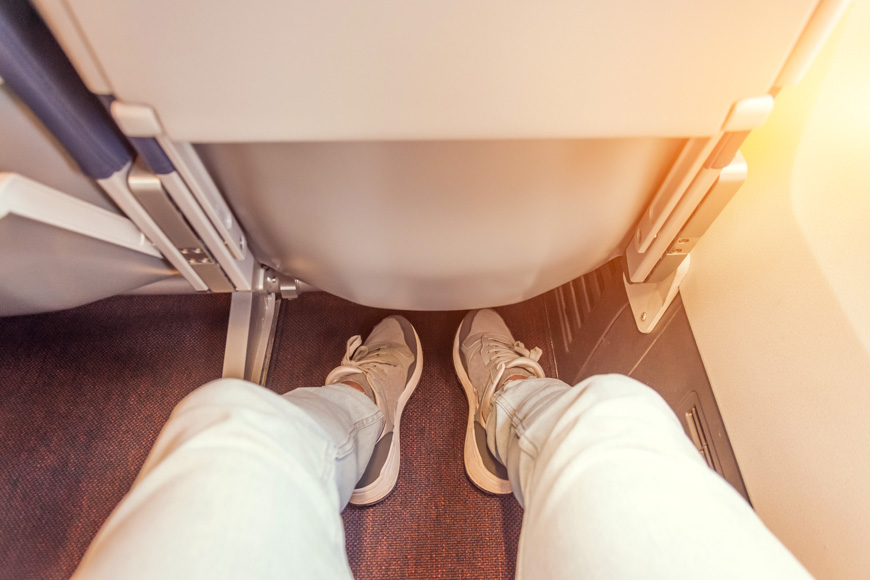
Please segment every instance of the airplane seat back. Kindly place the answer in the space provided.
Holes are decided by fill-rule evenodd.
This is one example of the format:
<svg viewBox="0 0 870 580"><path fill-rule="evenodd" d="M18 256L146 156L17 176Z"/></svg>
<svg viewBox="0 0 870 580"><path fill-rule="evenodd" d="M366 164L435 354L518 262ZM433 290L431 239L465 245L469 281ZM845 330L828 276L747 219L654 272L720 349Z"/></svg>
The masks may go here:
<svg viewBox="0 0 870 580"><path fill-rule="evenodd" d="M180 161L192 162L199 177L231 207L231 218L210 217L218 230L240 223L257 261L321 289L369 306L416 309L462 309L517 302L555 287L636 246L629 258L632 282L646 281L656 261L641 255L651 247L662 256L674 233L658 235L675 203L694 182L702 196L734 156L745 135L764 120L777 88L797 76L807 56L801 39L819 13L840 11L841 0L802 0L776 5L751 0L647 3L634 0L593 3L559 1L540 6L489 1L472 8L458 0L429 5L390 2L323 4L215 1L204 11L196 4L157 0L146 4L105 0L39 0L35 3L94 93L116 97L112 113L127 136L156 138L188 181ZM224 234L223 241L232 248L242 238Z"/></svg>

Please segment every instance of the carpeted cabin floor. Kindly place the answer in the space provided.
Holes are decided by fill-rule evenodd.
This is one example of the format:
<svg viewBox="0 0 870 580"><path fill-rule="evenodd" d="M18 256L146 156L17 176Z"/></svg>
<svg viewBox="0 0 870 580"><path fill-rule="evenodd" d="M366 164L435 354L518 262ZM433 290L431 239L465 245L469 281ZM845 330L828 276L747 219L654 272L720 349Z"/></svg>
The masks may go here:
<svg viewBox="0 0 870 580"><path fill-rule="evenodd" d="M62 579L70 576L99 527L128 489L173 406L197 386L220 377L229 305L228 296L118 297L64 312L0 319L0 505L0 579ZM452 339L464 312L403 312L415 326L423 343L424 372L402 420L402 464L396 491L380 504L365 508L349 507L343 512L350 565L359 580L397 578L512 579L523 511L512 496L495 497L479 491L465 476L461 457L467 405L451 364ZM321 384L329 370L340 361L348 336L367 333L388 311L362 307L320 292L283 303L267 386L277 392ZM543 365L548 374L555 371L544 299L540 298L499 309L520 341L544 349Z"/></svg>

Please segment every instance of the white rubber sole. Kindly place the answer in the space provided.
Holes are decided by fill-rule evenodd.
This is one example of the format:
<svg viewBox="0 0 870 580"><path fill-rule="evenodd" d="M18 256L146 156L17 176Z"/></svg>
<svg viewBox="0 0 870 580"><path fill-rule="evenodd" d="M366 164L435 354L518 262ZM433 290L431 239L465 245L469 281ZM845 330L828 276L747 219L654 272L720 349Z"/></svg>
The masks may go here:
<svg viewBox="0 0 870 580"><path fill-rule="evenodd" d="M417 363L414 372L398 400L392 439L388 456L380 475L374 482L363 488L355 489L349 501L352 504L360 506L372 505L386 498L394 489L397 483L400 465L400 423L404 408L417 386L422 374L423 361L422 346L415 328L414 333L417 349Z"/></svg>
<svg viewBox="0 0 870 580"><path fill-rule="evenodd" d="M463 366L459 353L459 340L461 325L455 336L453 348L453 361L456 372L467 397L469 410L463 456L466 473L474 484L482 490L489 493L502 495L513 493L509 480L499 478L493 474L486 468L475 440L474 426L478 403L477 394Z"/></svg>

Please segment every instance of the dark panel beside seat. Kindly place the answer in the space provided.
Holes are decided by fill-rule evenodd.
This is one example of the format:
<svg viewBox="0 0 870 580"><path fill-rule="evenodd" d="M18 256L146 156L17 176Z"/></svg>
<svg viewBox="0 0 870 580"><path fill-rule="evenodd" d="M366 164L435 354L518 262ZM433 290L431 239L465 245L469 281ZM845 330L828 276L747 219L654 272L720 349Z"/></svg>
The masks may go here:
<svg viewBox="0 0 870 580"><path fill-rule="evenodd" d="M680 297L676 298L651 334L643 334L637 329L623 284L621 260L614 260L595 271L547 293L548 318L551 324L558 377L572 385L596 374L619 373L633 377L653 387L675 411L683 426L712 467L748 500L748 496L715 399Z"/></svg>

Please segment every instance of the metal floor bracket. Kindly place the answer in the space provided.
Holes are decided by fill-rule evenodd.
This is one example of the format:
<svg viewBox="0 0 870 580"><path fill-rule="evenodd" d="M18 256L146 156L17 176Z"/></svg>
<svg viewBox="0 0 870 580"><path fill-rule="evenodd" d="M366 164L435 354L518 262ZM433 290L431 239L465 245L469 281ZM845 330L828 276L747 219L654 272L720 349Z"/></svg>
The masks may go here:
<svg viewBox="0 0 870 580"><path fill-rule="evenodd" d="M648 333L652 331L674 299L687 272L690 264L690 255L686 257L675 271L660 282L655 282L631 284L625 276L623 278L630 305L638 328L643 333Z"/></svg>
<svg viewBox="0 0 870 580"><path fill-rule="evenodd" d="M282 299L294 299L304 290L310 292L311 288L297 280L284 277L266 268L260 268L254 281L254 292L236 292L232 295L224 360L223 378L238 378L262 385L266 382L281 302Z"/></svg>
<svg viewBox="0 0 870 580"><path fill-rule="evenodd" d="M223 371L223 377L244 379L261 385L265 384L280 305L280 298L274 294L268 293L237 292L232 295Z"/></svg>

